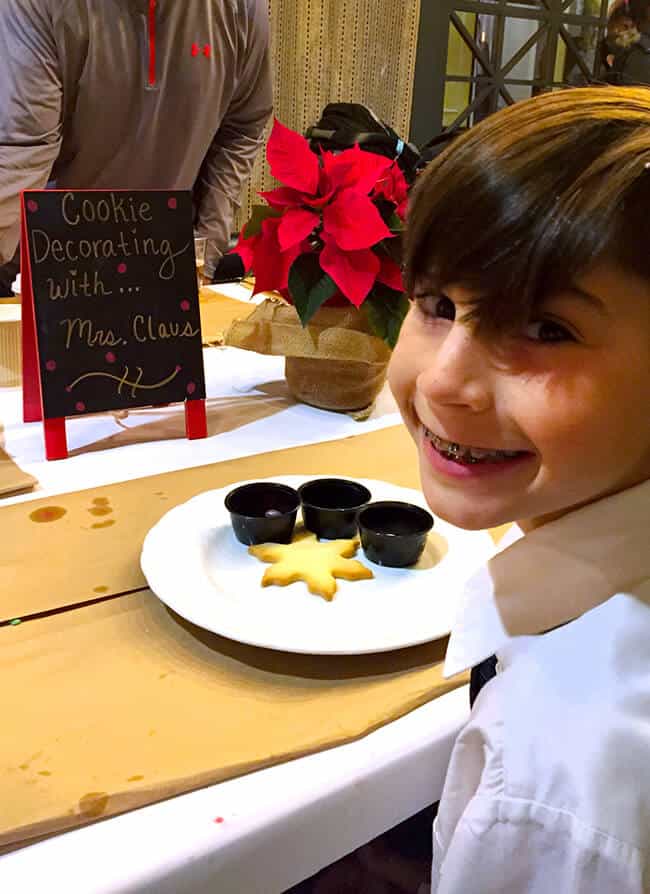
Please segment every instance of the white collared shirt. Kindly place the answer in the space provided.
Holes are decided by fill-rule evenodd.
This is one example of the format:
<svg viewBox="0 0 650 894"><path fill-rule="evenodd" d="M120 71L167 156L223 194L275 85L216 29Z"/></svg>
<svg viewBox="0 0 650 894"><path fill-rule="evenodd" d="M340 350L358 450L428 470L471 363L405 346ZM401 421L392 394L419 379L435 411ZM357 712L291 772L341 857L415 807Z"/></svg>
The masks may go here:
<svg viewBox="0 0 650 894"><path fill-rule="evenodd" d="M445 677L467 669L495 652L498 658L497 675L482 689L453 750L433 835L432 894L639 894L650 891L650 481L583 508L535 530L498 554L469 582L447 651Z"/></svg>

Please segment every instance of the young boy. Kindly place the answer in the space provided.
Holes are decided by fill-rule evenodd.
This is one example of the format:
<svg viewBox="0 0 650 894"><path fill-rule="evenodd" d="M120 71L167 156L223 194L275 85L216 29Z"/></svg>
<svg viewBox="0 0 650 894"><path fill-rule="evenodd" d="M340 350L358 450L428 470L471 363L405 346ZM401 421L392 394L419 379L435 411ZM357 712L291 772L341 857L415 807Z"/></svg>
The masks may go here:
<svg viewBox="0 0 650 894"><path fill-rule="evenodd" d="M414 192L406 245L406 281L413 303L391 363L390 381L406 425L418 447L422 489L433 512L457 526L477 530L516 521L523 536L492 559L468 584L448 648L445 671L449 676L497 655L496 675L483 687L454 748L434 830L432 894L640 894L650 888L650 89L609 87L555 92L509 107L458 138L427 170Z"/></svg>

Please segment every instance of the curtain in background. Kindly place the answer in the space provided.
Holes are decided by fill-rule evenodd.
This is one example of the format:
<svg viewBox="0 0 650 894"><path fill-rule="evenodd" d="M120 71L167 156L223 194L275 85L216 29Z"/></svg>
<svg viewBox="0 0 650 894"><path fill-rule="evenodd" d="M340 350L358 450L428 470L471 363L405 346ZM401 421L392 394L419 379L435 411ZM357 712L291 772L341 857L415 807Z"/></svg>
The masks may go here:
<svg viewBox="0 0 650 894"><path fill-rule="evenodd" d="M274 80L275 115L284 125L301 132L317 121L323 108L330 102L357 102L368 106L407 140L409 133L419 20L420 0L269 0ZM273 188L274 182L269 174L263 151L256 162L251 178L242 198L242 207L237 217L237 228L248 218L252 204L259 201L257 190Z"/></svg>

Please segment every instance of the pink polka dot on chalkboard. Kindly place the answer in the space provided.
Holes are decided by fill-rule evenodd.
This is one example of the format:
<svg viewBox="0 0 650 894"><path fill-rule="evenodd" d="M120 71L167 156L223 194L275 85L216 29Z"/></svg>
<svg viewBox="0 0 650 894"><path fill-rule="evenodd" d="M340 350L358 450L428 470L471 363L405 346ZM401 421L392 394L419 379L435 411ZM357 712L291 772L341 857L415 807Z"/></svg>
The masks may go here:
<svg viewBox="0 0 650 894"><path fill-rule="evenodd" d="M105 360L109 363L113 363L116 361L116 357L114 353L109 351L110 352L107 352L105 356Z"/></svg>
<svg viewBox="0 0 650 894"><path fill-rule="evenodd" d="M186 391L189 395L193 394L196 390L196 384L193 382L189 382L186 387Z"/></svg>
<svg viewBox="0 0 650 894"><path fill-rule="evenodd" d="M180 372L182 369L181 365L176 365L175 370L175 372Z"/></svg>
<svg viewBox="0 0 650 894"><path fill-rule="evenodd" d="M181 301L180 306L181 310L185 311L189 311L190 309L190 303L188 300L185 300Z"/></svg>
<svg viewBox="0 0 650 894"><path fill-rule="evenodd" d="M72 391L72 386L68 385L65 390L69 393Z"/></svg>
<svg viewBox="0 0 650 894"><path fill-rule="evenodd" d="M171 210L175 210L177 207L177 199L174 197L172 197L168 199L168 206Z"/></svg>
<svg viewBox="0 0 650 894"><path fill-rule="evenodd" d="M30 212L37 212L39 208L38 203L35 201L30 199L27 203L27 207Z"/></svg>
<svg viewBox="0 0 650 894"><path fill-rule="evenodd" d="M51 372L56 370L57 365L55 360L48 360L45 365L47 370Z"/></svg>
<svg viewBox="0 0 650 894"><path fill-rule="evenodd" d="M127 265L123 262L118 265L117 269L118 273L122 274L126 272L127 268Z"/></svg>
<svg viewBox="0 0 650 894"><path fill-rule="evenodd" d="M80 401L75 404L75 408L78 412L82 412L86 409L85 404L81 401Z"/></svg>

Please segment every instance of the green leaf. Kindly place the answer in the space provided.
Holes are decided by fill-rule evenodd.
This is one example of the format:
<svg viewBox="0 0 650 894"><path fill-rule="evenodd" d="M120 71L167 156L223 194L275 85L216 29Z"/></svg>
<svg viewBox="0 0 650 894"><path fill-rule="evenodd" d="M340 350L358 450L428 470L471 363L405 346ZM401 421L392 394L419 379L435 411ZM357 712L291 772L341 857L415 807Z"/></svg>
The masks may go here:
<svg viewBox="0 0 650 894"><path fill-rule="evenodd" d="M261 231L263 222L268 218L281 216L282 212L267 205L254 205L251 216L244 228L244 238L250 238L259 235Z"/></svg>
<svg viewBox="0 0 650 894"><path fill-rule="evenodd" d="M387 225L391 232L397 233L401 233L404 229L404 224L402 220L395 211L393 212L388 220Z"/></svg>
<svg viewBox="0 0 650 894"><path fill-rule="evenodd" d="M303 255L297 259L292 266L289 275L289 292L303 327L306 327L315 314L325 302L337 292L337 286L328 274L324 274L321 269L316 255Z"/></svg>
<svg viewBox="0 0 650 894"><path fill-rule="evenodd" d="M305 304L307 300L309 290L299 262L302 259L298 258L292 265L289 272L288 283L288 289L291 300L296 308Z"/></svg>
<svg viewBox="0 0 650 894"><path fill-rule="evenodd" d="M363 303L363 307L366 311L371 328L375 334L387 343L391 349L395 347L403 321L409 309L409 302L404 293L396 291L382 284L378 283Z"/></svg>

